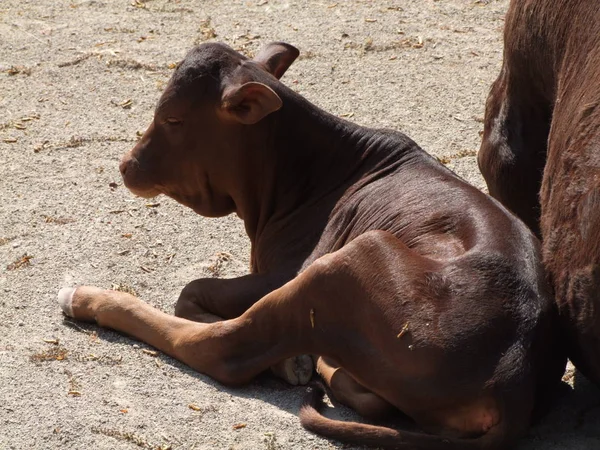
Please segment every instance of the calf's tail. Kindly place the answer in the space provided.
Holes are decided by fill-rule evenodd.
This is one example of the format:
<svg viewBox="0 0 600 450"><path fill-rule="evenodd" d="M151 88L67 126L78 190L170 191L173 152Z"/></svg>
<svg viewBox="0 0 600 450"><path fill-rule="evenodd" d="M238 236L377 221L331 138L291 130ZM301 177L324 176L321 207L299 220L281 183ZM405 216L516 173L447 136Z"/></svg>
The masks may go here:
<svg viewBox="0 0 600 450"><path fill-rule="evenodd" d="M326 418L319 412L323 405L323 388L319 386L313 386L311 391L307 394L299 415L302 426L310 431L325 437L349 444L387 449L412 450L510 450L517 436L510 436L505 418L485 434L472 439L466 438L456 439L416 432L400 431L390 428L354 422L347 422ZM522 429L522 424L516 428Z"/></svg>

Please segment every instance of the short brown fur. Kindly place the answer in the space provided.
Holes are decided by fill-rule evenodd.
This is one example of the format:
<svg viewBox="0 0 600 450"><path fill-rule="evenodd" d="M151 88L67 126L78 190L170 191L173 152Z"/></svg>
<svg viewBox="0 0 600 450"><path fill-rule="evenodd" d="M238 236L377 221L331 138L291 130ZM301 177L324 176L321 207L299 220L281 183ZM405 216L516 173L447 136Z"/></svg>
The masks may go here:
<svg viewBox="0 0 600 450"><path fill-rule="evenodd" d="M300 369L303 354L317 355L317 369L336 397L366 416L377 417L399 410L413 418L424 431L411 433L362 424L330 421L317 414L317 402L307 402L300 415L304 426L323 435L355 443L406 449L508 449L527 429L537 397L559 380L566 362L554 345L554 312L540 261L539 243L527 227L491 198L461 180L401 133L358 126L321 111L278 80L299 53L294 47L274 42L251 61L223 44L205 44L191 51L177 69L158 105L153 122L135 148L122 159L121 170L127 188L144 197L165 193L206 217L235 213L242 218L252 245L252 274L231 280L199 279L184 287L175 309L177 317L166 315L127 293L80 287L73 294L70 315L131 334L225 384L243 384L271 366L293 384L307 381Z"/></svg>
<svg viewBox="0 0 600 450"><path fill-rule="evenodd" d="M490 193L523 219L542 238L544 261L555 295L569 348L569 355L575 365L588 377L600 385L600 7L596 0L512 0L506 19L504 61L500 75L492 87L487 103L484 135L479 157L480 167L489 187Z"/></svg>

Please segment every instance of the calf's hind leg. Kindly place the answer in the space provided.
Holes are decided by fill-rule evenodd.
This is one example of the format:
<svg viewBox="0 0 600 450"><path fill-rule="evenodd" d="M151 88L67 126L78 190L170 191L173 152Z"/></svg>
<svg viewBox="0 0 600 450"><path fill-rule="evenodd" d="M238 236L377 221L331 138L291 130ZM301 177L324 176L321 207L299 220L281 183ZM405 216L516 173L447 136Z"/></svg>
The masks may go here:
<svg viewBox="0 0 600 450"><path fill-rule="evenodd" d="M317 373L321 376L331 391L336 400L350 407L364 417L374 420L384 418L394 411L397 411L395 407L379 396L366 388L356 381L348 372L333 361L324 357L318 357L316 364Z"/></svg>

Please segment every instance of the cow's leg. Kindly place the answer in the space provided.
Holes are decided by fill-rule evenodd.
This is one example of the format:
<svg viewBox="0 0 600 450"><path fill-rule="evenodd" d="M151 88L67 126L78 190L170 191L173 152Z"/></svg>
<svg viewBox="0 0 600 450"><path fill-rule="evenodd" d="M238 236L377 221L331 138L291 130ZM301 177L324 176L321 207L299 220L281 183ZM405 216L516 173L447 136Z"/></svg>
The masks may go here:
<svg viewBox="0 0 600 450"><path fill-rule="evenodd" d="M289 270L266 274L252 274L232 279L198 279L185 286L175 306L175 312L176 316L203 323L211 323L240 316L255 303L270 292L280 287L295 276L295 270ZM312 358L307 355L297 355L279 362L271 367L272 373L293 385L305 385L312 376L314 368Z"/></svg>
<svg viewBox="0 0 600 450"><path fill-rule="evenodd" d="M318 357L316 364L316 369L318 373L329 387L333 395L337 401L350 407L364 417L374 420L384 418L397 409L394 406L356 381L350 374L331 359L323 357Z"/></svg>
<svg viewBox="0 0 600 450"><path fill-rule="evenodd" d="M543 259L547 274L552 283L563 329L561 333L568 347L568 355L579 371L600 386L600 167L598 163L600 152L600 130L598 126L600 115L600 93L597 82L600 76L600 69L586 73L588 58L581 61L574 61L562 74L558 92L561 101L555 108L555 120L549 137L549 156L540 197L542 206Z"/></svg>
<svg viewBox="0 0 600 450"><path fill-rule="evenodd" d="M554 64L551 51L539 51L548 47L547 36L542 32L545 28L527 8L532 6L527 2L513 2L506 16L503 66L497 80L493 83L486 103L484 133L478 157L479 166L488 186L489 193L519 217L539 236L539 223L540 209L538 197L547 151L547 144L554 104L554 89L555 83L551 69ZM537 70L540 66L549 70Z"/></svg>
<svg viewBox="0 0 600 450"><path fill-rule="evenodd" d="M551 119L550 106L542 98L530 99L535 88L526 77L519 77L504 67L499 77L493 85L486 104L484 134L478 156L479 167L485 179L490 194L519 217L539 236L539 223L540 209L538 195L541 185L541 181L546 158L547 142ZM532 90L525 97L524 90Z"/></svg>
<svg viewBox="0 0 600 450"><path fill-rule="evenodd" d="M338 332L352 339L359 348L368 348L370 344L363 323L359 328L353 323L356 319L356 311L343 311L350 305L359 303L367 294L359 289L348 292L349 286L347 260L356 260L356 255L365 254L360 248L370 237L363 235L334 254L321 258L294 279L263 297L239 317L212 323L201 323L165 314L127 293L88 287L61 290L58 301L66 314L80 320L91 321L128 334L187 364L194 369L227 384L238 384L247 382L256 375L286 358L304 354L333 353L333 357L341 350L346 360L356 356L350 350L354 343L346 341L340 342ZM376 361L365 360L366 365L377 365Z"/></svg>
<svg viewBox="0 0 600 450"><path fill-rule="evenodd" d="M280 287L295 276L296 271L289 270L275 273L261 274L251 274L236 278L228 279L209 278L197 279L187 284L182 291L175 306L175 316L206 323L226 319L230 319L240 316L255 303L270 292Z"/></svg>
<svg viewBox="0 0 600 450"><path fill-rule="evenodd" d="M104 290L94 287L82 286L75 289L63 289L59 294L59 303L66 314L79 320L96 322L101 326L111 328L130 335L185 363L194 369L228 385L236 385L248 382L255 376L283 359L303 352L299 337L302 333L301 326L294 324L294 318L283 311L277 316L275 309L289 308L288 304L272 309L269 305L278 303L277 298L273 299L268 296L239 318L211 323L201 323L166 314L131 295L123 292Z"/></svg>

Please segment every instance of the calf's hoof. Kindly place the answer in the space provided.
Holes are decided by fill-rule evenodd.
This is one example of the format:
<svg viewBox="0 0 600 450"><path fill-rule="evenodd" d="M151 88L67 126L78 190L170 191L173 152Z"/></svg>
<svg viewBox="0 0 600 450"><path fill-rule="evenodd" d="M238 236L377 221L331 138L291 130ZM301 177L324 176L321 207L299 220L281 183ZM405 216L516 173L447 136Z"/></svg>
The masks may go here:
<svg viewBox="0 0 600 450"><path fill-rule="evenodd" d="M85 321L95 322L98 308L102 305L108 305L115 300L113 297L126 294L120 292L108 291L96 287L86 286L80 286L76 288L63 288L58 292L57 300L64 314L75 319Z"/></svg>
<svg viewBox="0 0 600 450"><path fill-rule="evenodd" d="M271 371L276 375L292 385L304 385L308 383L312 376L314 368L313 359L308 355L301 355L286 359L271 367Z"/></svg>
<svg viewBox="0 0 600 450"><path fill-rule="evenodd" d="M73 296L77 288L63 288L59 291L57 300L64 314L70 317L74 317L73 312Z"/></svg>

